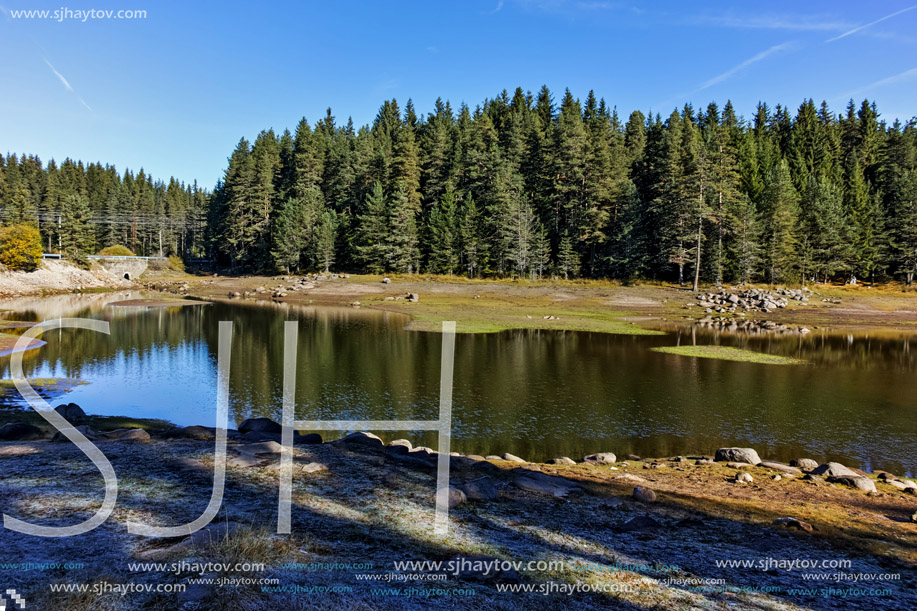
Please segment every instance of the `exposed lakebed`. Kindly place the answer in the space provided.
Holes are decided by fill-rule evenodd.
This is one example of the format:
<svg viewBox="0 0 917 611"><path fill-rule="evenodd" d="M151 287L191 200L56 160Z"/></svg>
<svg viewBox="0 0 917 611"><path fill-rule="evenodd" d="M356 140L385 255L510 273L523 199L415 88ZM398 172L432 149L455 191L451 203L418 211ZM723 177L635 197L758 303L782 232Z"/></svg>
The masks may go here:
<svg viewBox="0 0 917 611"><path fill-rule="evenodd" d="M537 461L563 455L577 457L601 451L648 456L709 453L719 446L752 446L768 458L785 460L806 457L904 474L917 472L917 360L908 337L814 333L803 336L748 336L688 327L653 337L565 331L517 330L491 334L459 335L456 340L453 450L481 455L508 452ZM300 320L297 419L433 419L437 418L441 337L436 333L406 331L404 316L364 309L217 302L206 307L109 307L111 303L144 296L132 294L51 297L4 305L8 320L35 321L63 316L100 318L110 322L110 336L78 329L43 334L44 345L25 354L24 367L29 377L80 379L66 397L94 414L166 419L180 425L214 425L218 322L234 322L230 393L230 428L252 414L280 419L284 320ZM714 344L803 360L806 365L776 365L661 353L652 348ZM436 447L434 434L402 432L417 442ZM0 360L0 376L9 378L9 357Z"/></svg>

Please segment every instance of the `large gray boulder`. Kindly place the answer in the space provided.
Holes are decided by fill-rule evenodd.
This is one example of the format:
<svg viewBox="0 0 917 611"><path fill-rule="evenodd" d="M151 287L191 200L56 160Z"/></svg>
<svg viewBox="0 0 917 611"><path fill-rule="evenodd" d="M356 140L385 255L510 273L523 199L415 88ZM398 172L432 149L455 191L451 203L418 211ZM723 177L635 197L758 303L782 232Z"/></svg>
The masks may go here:
<svg viewBox="0 0 917 611"><path fill-rule="evenodd" d="M727 447L729 448L720 448L716 450L715 456L714 460L718 462L734 462L747 463L753 465L759 464L761 460L756 451L750 448Z"/></svg>
<svg viewBox="0 0 917 611"><path fill-rule="evenodd" d="M583 461L590 464L601 465L614 464L616 461L616 454L609 452L603 452L601 453L591 454L584 457Z"/></svg>
<svg viewBox="0 0 917 611"><path fill-rule="evenodd" d="M474 501L488 501L498 499L499 493L491 478L486 476L473 480L469 481L462 485L462 489L468 499Z"/></svg>
<svg viewBox="0 0 917 611"><path fill-rule="evenodd" d="M74 403L67 404L62 404L54 408L56 412L69 422L72 424L77 424L82 422L86 419L86 415L80 406Z"/></svg>
<svg viewBox="0 0 917 611"><path fill-rule="evenodd" d="M245 419L240 425L238 429L240 433L245 433L254 432L259 433L278 434L282 432L282 425L268 418L262 417Z"/></svg>
<svg viewBox="0 0 917 611"><path fill-rule="evenodd" d="M816 468L811 470L810 473L814 475L822 475L828 477L834 476L837 477L845 476L850 477L855 477L860 476L860 474L841 464L836 462L831 462L820 465Z"/></svg>
<svg viewBox="0 0 917 611"><path fill-rule="evenodd" d="M790 466L796 467L804 471L809 472L815 469L819 466L816 460L805 458L797 459L790 462Z"/></svg>
<svg viewBox="0 0 917 611"><path fill-rule="evenodd" d="M383 440L379 437L371 433L365 432L356 432L344 437L341 441L345 444L355 446L376 447L380 448L384 446Z"/></svg>
<svg viewBox="0 0 917 611"><path fill-rule="evenodd" d="M875 492L876 488L875 483L868 477L857 475L852 476L829 476L827 479L828 482L841 484L867 492Z"/></svg>

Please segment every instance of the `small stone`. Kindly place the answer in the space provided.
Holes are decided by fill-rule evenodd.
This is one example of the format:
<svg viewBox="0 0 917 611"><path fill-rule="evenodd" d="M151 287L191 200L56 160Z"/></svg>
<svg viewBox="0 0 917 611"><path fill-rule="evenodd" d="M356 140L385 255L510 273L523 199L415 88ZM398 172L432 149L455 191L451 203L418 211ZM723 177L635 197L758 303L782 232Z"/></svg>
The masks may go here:
<svg viewBox="0 0 917 611"><path fill-rule="evenodd" d="M385 284L389 284L391 281L388 277L384 277L382 280L382 283Z"/></svg>
<svg viewBox="0 0 917 611"><path fill-rule="evenodd" d="M451 486L442 490L440 494L445 493L447 501L448 507L452 509L461 505L467 502L467 497L463 491L457 488Z"/></svg>
<svg viewBox="0 0 917 611"><path fill-rule="evenodd" d="M773 521L773 524L779 526L790 529L790 528L802 530L806 532L813 532L814 529L812 525L796 518L788 517L778 518Z"/></svg>
<svg viewBox="0 0 917 611"><path fill-rule="evenodd" d="M559 457L557 458L549 459L546 464L559 465L563 465L572 466L576 465L576 462L568 457Z"/></svg>
<svg viewBox="0 0 917 611"><path fill-rule="evenodd" d="M510 461L511 462L526 463L528 462L519 457L509 453L503 453L502 460Z"/></svg>
<svg viewBox="0 0 917 611"><path fill-rule="evenodd" d="M737 469L741 469L746 468L754 466L744 462L729 462L726 466L730 468Z"/></svg>
<svg viewBox="0 0 917 611"><path fill-rule="evenodd" d="M652 489L642 486L636 486L633 491L632 495L635 500L646 503L652 503L656 501L656 494Z"/></svg>
<svg viewBox="0 0 917 611"><path fill-rule="evenodd" d="M753 477L748 473L744 472L736 473L735 481L739 483L753 483Z"/></svg>
<svg viewBox="0 0 917 611"><path fill-rule="evenodd" d="M327 466L321 463L311 462L303 465L301 471L305 473L312 473L323 472L328 470Z"/></svg>
<svg viewBox="0 0 917 611"><path fill-rule="evenodd" d="M703 458L695 461L695 465L716 465L715 461L709 459Z"/></svg>

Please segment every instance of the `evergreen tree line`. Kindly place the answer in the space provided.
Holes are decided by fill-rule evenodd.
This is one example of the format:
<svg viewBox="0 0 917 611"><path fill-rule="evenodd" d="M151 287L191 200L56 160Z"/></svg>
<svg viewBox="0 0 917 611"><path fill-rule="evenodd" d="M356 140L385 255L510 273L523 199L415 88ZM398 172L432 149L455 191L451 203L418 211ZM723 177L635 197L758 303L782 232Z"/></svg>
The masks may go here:
<svg viewBox="0 0 917 611"><path fill-rule="evenodd" d="M641 278L713 283L826 281L858 277L873 280L899 278L910 284L917 269L917 123L881 122L875 104L865 100L839 114L805 99L796 112L759 103L751 120L738 117L731 103L695 111L689 104L665 118L634 110L625 121L591 91L583 103L566 91L558 106L546 86L535 95L517 89L471 108L437 100L431 113L419 117L409 100L402 111L396 99L384 102L371 126L337 125L330 111L312 126L303 118L293 132L262 131L253 142L241 139L212 194L174 180L154 182L149 176L70 161L44 167L36 157L0 157L0 212L4 221L35 223L48 250L85 251L120 242L140 254L177 254L187 258L208 257L233 270L262 272L345 269L351 271L455 274L479 276Z"/></svg>
<svg viewBox="0 0 917 611"><path fill-rule="evenodd" d="M385 101L371 126L336 125L330 109L313 127L303 118L293 133L264 131L252 143L242 138L212 196L208 226L215 256L238 270L347 270L539 277L591 277L671 279L683 282L790 282L858 277L876 280L898 276L911 283L917 261L917 125L881 122L875 104L850 102L845 112L835 116L826 105L804 100L793 117L787 108L759 103L751 122L737 116L731 103L696 111L689 105L665 118L633 111L625 122L591 91L583 104L566 91L558 107L545 86L534 96L519 89L485 102L473 110L464 104L455 113L448 103L438 99L432 112L419 118L410 100L402 112L396 100Z"/></svg>
<svg viewBox="0 0 917 611"><path fill-rule="evenodd" d="M27 224L38 228L44 252L63 253L75 258L94 253L104 247L120 244L143 256L180 256L186 259L204 257L207 251L206 228L209 194L194 184L186 185L172 177L168 182L154 180L142 170L136 173L127 171L121 176L113 166L65 159L59 166L53 159L45 165L37 156L8 154L5 158L0 154L0 219L6 224Z"/></svg>

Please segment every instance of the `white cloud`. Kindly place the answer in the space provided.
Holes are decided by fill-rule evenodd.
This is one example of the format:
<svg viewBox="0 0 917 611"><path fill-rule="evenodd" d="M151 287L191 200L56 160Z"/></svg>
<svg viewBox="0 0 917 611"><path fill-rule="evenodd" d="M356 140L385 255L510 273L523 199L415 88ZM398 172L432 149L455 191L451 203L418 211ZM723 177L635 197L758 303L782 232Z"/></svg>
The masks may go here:
<svg viewBox="0 0 917 611"><path fill-rule="evenodd" d="M497 4L495 8L489 11L485 11L484 14L488 15L497 13L498 12L504 7L504 0L498 0Z"/></svg>
<svg viewBox="0 0 917 611"><path fill-rule="evenodd" d="M747 59L730 69L704 82L695 92L703 90L723 82L752 65L763 60L772 55L780 52L790 50L796 46L791 41L777 45L775 45Z"/></svg>
<svg viewBox="0 0 917 611"><path fill-rule="evenodd" d="M886 86L900 83L917 77L917 68L913 68L898 74L884 78L859 88L837 96L832 101L847 100Z"/></svg>
<svg viewBox="0 0 917 611"><path fill-rule="evenodd" d="M767 29L793 31L842 31L855 26L851 23L812 16L768 16L752 17L717 16L713 17L702 17L695 20L698 25L709 25L737 29Z"/></svg>
<svg viewBox="0 0 917 611"><path fill-rule="evenodd" d="M835 37L829 39L824 42L829 43L846 37L889 19L897 16L917 8L917 4L912 6L905 8L883 17L867 24L853 28Z"/></svg>
<svg viewBox="0 0 917 611"><path fill-rule="evenodd" d="M54 67L46 58L44 61L54 74L61 82L67 90L75 94L80 103L89 111L93 113L93 110L77 92L73 88L64 76L58 71Z"/></svg>

